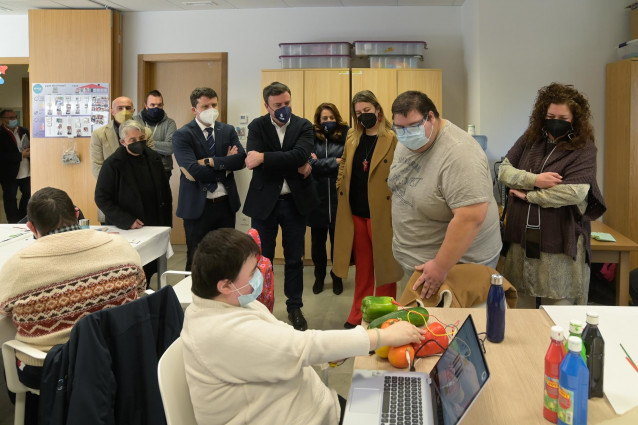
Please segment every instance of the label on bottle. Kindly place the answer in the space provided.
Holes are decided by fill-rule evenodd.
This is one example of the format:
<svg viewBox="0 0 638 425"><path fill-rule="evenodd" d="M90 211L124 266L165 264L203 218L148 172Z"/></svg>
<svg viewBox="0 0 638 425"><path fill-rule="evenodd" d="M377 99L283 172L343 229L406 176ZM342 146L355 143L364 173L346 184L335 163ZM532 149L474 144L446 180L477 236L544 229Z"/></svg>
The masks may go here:
<svg viewBox="0 0 638 425"><path fill-rule="evenodd" d="M558 407L558 419L565 423L569 425L573 424L574 405L573 402L574 396L574 392L563 387L559 387Z"/></svg>
<svg viewBox="0 0 638 425"><path fill-rule="evenodd" d="M545 375L545 383L544 406L545 408L553 412L557 412L558 410L559 384L559 380L555 378Z"/></svg>

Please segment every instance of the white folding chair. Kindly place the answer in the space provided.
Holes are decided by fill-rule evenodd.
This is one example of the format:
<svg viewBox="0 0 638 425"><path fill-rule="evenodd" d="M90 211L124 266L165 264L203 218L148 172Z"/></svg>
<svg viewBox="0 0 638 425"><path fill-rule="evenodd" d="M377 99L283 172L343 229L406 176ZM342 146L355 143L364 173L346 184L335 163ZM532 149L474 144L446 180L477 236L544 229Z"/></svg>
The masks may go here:
<svg viewBox="0 0 638 425"><path fill-rule="evenodd" d="M197 425L186 379L183 355L183 344L181 338L177 338L163 354L158 363L158 378L160 391L167 421L167 425Z"/></svg>
<svg viewBox="0 0 638 425"><path fill-rule="evenodd" d="M167 275L175 275L190 276L192 272L188 271L170 270L163 272L160 278L160 289L167 285L166 281Z"/></svg>
<svg viewBox="0 0 638 425"><path fill-rule="evenodd" d="M3 343L2 348L2 354L7 384L7 388L16 395L14 417L14 425L24 425L25 411L26 393L29 392L39 395L39 390L30 388L26 386L19 380L16 365L16 351L21 352L35 359L44 360L46 356L46 353L20 341L16 340L11 340Z"/></svg>

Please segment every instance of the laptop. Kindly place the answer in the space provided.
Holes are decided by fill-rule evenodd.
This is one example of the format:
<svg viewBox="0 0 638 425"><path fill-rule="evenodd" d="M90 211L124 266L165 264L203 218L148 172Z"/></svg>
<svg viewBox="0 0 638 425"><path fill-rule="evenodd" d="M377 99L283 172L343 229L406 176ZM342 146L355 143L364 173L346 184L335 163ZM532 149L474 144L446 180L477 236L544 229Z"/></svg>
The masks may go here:
<svg viewBox="0 0 638 425"><path fill-rule="evenodd" d="M454 425L460 422L484 387L490 375L483 351L480 344L472 317L470 314L464 322L429 374L420 372L393 372L389 371L354 369L351 387L343 424L348 425L392 424L403 425Z"/></svg>

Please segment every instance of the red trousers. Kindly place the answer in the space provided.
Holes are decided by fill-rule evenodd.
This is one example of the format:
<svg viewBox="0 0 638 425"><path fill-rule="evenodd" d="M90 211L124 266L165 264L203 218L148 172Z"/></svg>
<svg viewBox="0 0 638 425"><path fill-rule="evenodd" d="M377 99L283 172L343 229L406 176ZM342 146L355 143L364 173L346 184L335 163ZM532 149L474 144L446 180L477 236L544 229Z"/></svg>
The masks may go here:
<svg viewBox="0 0 638 425"><path fill-rule="evenodd" d="M362 319L361 308L361 303L364 297L369 295L382 296L390 296L396 298L396 282L385 284L377 287L375 292L375 280L372 241L371 222L369 218L365 218L353 215L354 233L353 247L355 264L355 287L353 303L350 314L347 321L351 324L360 324Z"/></svg>

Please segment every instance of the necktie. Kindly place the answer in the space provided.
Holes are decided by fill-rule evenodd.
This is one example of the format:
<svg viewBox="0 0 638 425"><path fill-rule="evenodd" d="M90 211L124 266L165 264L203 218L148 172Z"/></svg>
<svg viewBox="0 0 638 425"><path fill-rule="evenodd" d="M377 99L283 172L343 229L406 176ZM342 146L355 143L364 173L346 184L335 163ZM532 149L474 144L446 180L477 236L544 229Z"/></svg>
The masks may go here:
<svg viewBox="0 0 638 425"><path fill-rule="evenodd" d="M205 130L207 134L206 141L207 146L208 146L211 157L215 157L215 139L213 136L213 128L208 126Z"/></svg>
<svg viewBox="0 0 638 425"><path fill-rule="evenodd" d="M209 150L211 157L215 157L215 140L213 136L213 127L206 127L205 130L207 134L206 139L206 144ZM207 190L211 192L211 193L215 191L219 183L215 182L213 183L206 184Z"/></svg>

